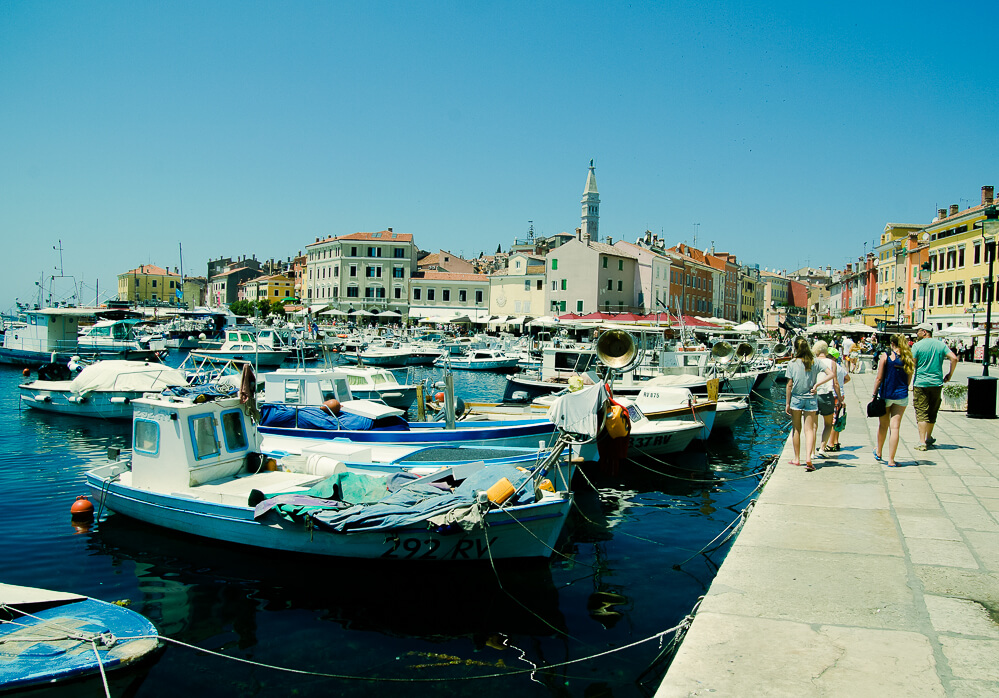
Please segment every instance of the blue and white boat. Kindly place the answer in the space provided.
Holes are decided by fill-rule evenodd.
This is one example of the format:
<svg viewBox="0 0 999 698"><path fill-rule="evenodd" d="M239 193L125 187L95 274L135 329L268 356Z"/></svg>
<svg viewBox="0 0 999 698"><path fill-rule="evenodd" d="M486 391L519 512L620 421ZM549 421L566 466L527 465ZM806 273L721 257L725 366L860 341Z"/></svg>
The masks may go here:
<svg viewBox="0 0 999 698"><path fill-rule="evenodd" d="M138 613L118 605L79 595L0 583L0 645L3 649L0 665L0 691L27 689L132 666L155 651L159 647L158 631L150 621Z"/></svg>
<svg viewBox="0 0 999 698"><path fill-rule="evenodd" d="M536 448L539 443L551 443L555 437L555 426L545 417L518 419L499 419L492 421L456 421L454 428L448 428L445 422L421 422L404 420L403 411L371 400L354 399L349 376L338 367L331 369L286 369L260 374L264 384L264 401L261 407L260 433L265 435L326 440L334 439L369 445L460 445ZM329 400L338 400L339 410L335 415L322 406Z"/></svg>
<svg viewBox="0 0 999 698"><path fill-rule="evenodd" d="M448 561L550 557L573 501L558 472L569 437L562 431L554 449L534 456L531 463L490 459L438 461L445 450L408 449L408 456L390 463L374 463L378 448L337 440L274 439L260 434L245 412L252 409L234 397L203 401L185 397L157 396L133 401L133 449L130 460L114 460L89 471L85 476L99 507L172 530L250 546L337 557ZM600 422L586 411L604 404L606 393L580 395L582 407L570 411L568 424L592 427ZM554 420L566 413L553 408ZM593 440L593 429L581 433Z"/></svg>
<svg viewBox="0 0 999 698"><path fill-rule="evenodd" d="M475 349L459 355L444 354L434 361L434 365L449 367L453 369L470 370L481 370L505 372L512 372L518 370L518 364L521 359L517 356L510 356L498 350L492 349Z"/></svg>

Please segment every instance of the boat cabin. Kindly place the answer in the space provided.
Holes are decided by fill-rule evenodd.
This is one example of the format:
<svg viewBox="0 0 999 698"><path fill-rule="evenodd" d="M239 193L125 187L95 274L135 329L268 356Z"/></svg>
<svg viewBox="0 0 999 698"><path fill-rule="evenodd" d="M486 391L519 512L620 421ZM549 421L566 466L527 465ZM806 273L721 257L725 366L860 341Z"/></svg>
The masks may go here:
<svg viewBox="0 0 999 698"><path fill-rule="evenodd" d="M131 467L133 487L161 492L181 492L187 488L233 476L244 469L249 454L257 451L257 443L251 443L251 429L237 397L199 403L189 398L169 397L156 397L133 400L133 451Z"/></svg>
<svg viewBox="0 0 999 698"><path fill-rule="evenodd" d="M52 308L26 312L24 326L8 328L3 337L3 347L10 350L45 353L70 351L76 349L80 317L92 316L92 311L82 313L73 309Z"/></svg>
<svg viewBox="0 0 999 698"><path fill-rule="evenodd" d="M309 405L318 406L331 399L335 399L343 403L353 399L350 389L350 378L348 374L336 370L320 369L279 369L275 371L261 374L260 378L264 380L264 402L281 403L293 405Z"/></svg>

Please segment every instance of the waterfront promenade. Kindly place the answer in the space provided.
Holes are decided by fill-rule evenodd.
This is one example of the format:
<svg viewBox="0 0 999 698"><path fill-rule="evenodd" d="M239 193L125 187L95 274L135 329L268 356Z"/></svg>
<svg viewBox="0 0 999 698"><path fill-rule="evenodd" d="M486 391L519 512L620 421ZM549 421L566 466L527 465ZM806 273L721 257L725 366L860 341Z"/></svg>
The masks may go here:
<svg viewBox="0 0 999 698"><path fill-rule="evenodd" d="M818 469L811 473L787 463L793 456L788 439L777 468L720 569L656 696L999 696L999 456L999 420L969 419L964 412L942 411L935 428L936 448L923 452L913 450L918 441L911 402L903 418L897 468L887 468L872 457L878 420L865 418L874 380L868 361L867 373L856 375L847 387L848 425L842 436L843 450L815 463ZM961 363L954 379L965 384L968 376L981 374L981 365Z"/></svg>

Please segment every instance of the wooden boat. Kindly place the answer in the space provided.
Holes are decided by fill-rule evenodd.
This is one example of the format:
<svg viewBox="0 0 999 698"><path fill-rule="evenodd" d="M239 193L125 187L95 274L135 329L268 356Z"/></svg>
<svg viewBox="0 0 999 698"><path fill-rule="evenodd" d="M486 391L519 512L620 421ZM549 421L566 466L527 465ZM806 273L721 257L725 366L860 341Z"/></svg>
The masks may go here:
<svg viewBox="0 0 999 698"><path fill-rule="evenodd" d="M32 409L84 417L107 419L132 419L131 402L148 392L158 392L170 387L188 385L185 372L154 362L114 360L98 362L84 367L76 377L64 380L36 380L19 386L21 401Z"/></svg>
<svg viewBox="0 0 999 698"><path fill-rule="evenodd" d="M0 662L0 691L24 689L106 672L130 666L154 652L159 645L157 628L142 615L122 606L79 595L0 583L0 643L3 647L3 658Z"/></svg>
<svg viewBox="0 0 999 698"><path fill-rule="evenodd" d="M568 442L563 435L543 459L529 467L480 461L455 463L423 475L410 464L383 468L339 459L347 442L303 445L300 454L274 451L259 457L258 433L243 411L248 408L232 397L206 401L161 396L134 401L133 452L129 461L113 461L89 471L85 476L99 507L173 530L250 546L337 557L449 561L549 557L560 534L573 500L570 493L547 484ZM589 392L579 398L601 405L603 393ZM565 412L552 408L557 420ZM570 412L577 423L579 409Z"/></svg>

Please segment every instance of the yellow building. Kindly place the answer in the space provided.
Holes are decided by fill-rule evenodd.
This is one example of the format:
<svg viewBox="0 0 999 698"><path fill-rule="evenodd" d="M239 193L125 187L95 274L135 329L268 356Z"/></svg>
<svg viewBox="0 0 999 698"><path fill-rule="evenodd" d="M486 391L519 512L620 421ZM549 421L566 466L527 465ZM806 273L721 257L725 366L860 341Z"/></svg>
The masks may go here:
<svg viewBox="0 0 999 698"><path fill-rule="evenodd" d="M262 299L267 299L271 301L277 301L295 297L295 279L281 273L267 276L262 276L242 284L242 300L255 301Z"/></svg>
<svg viewBox="0 0 999 698"><path fill-rule="evenodd" d="M181 289L181 278L179 274L159 267L155 265L148 264L118 275L118 299L136 305L152 303L168 303L172 305L187 305L186 301L189 295L186 289Z"/></svg>
<svg viewBox="0 0 999 698"><path fill-rule="evenodd" d="M957 205L951 205L949 209L939 209L937 218L925 228L928 238L929 281L926 285L926 320L939 329L955 324L982 327L985 321L984 291L988 277L988 267L982 230L986 207L994 204L992 186L982 187L982 200L980 205L959 212ZM911 271L914 288L920 286L917 267ZM919 288L915 295L921 305L923 289ZM993 305L993 313L999 312L999 306Z"/></svg>

